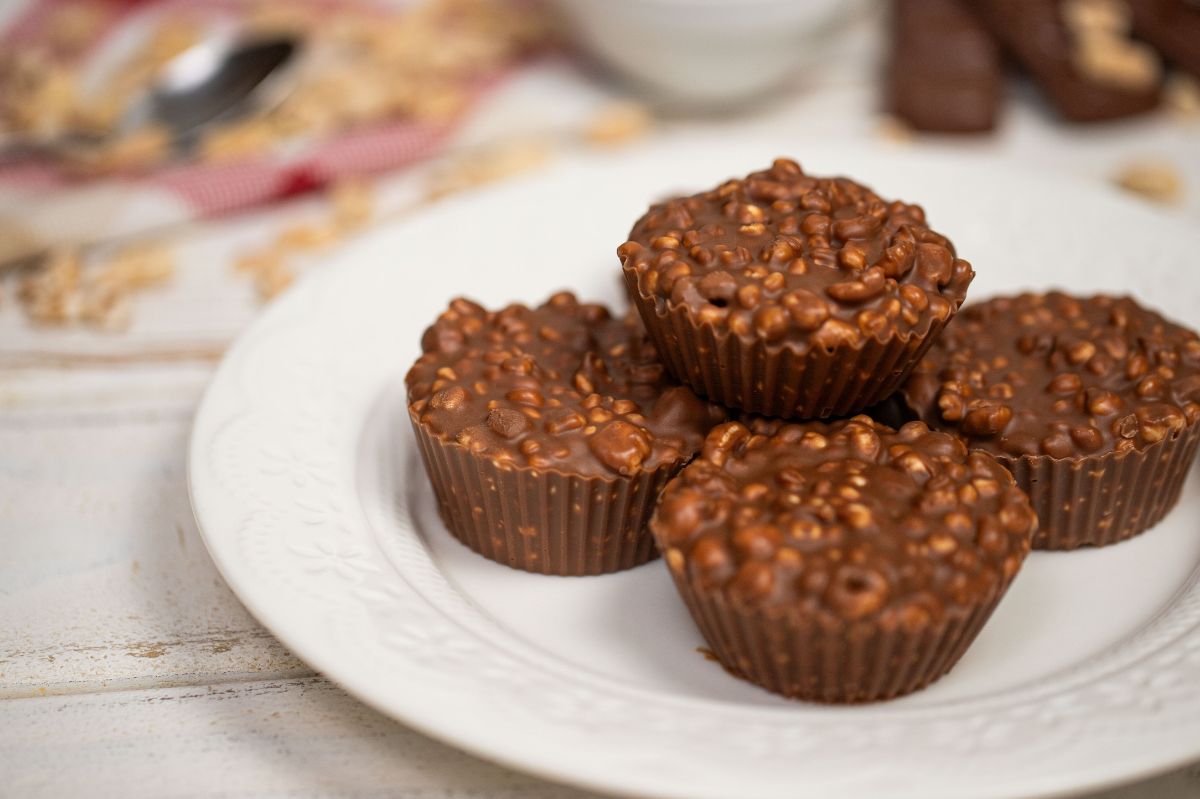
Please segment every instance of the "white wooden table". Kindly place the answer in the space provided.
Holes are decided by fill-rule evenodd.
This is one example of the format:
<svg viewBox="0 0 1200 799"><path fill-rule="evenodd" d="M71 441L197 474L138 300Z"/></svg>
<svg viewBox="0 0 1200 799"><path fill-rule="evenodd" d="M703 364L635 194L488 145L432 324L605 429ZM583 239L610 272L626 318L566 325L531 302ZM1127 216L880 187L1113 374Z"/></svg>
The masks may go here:
<svg viewBox="0 0 1200 799"><path fill-rule="evenodd" d="M275 796L512 797L556 799L586 795L494 766L436 743L366 708L314 673L252 619L218 576L195 527L187 498L185 458L190 421L206 381L225 346L250 322L259 307L249 282L231 273L233 255L268 239L284 222L314 213L314 200L194 227L177 236L180 271L169 285L139 300L133 329L115 336L76 330L31 330L9 296L0 305L0 794L8 796ZM1048 121L1035 103L1022 95L998 136L945 144L1103 181L1125 158L1155 156L1175 162L1189 186L1182 212L1200 225L1200 127L1159 118L1094 129L1066 130ZM868 21L846 35L847 59L799 80L779 106L750 112L738 121L705 122L852 140L878 136L871 59L878 28ZM459 137L458 146L578 125L610 99L614 92L563 59L533 65L488 99ZM1178 799L1200 796L1200 769L1191 768L1095 796L1107 799ZM383 181L384 204L397 209L412 198L419 172Z"/></svg>

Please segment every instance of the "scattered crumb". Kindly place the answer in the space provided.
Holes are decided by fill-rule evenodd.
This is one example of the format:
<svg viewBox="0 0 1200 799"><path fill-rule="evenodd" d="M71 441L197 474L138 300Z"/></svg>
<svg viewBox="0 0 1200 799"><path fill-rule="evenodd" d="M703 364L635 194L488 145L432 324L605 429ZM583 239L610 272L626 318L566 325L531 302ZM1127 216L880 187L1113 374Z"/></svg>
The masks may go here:
<svg viewBox="0 0 1200 799"><path fill-rule="evenodd" d="M72 118L72 109L77 100L76 78L70 69L53 61L45 52L36 50L19 50L0 54L0 121L6 129L37 135L53 135L65 128Z"/></svg>
<svg viewBox="0 0 1200 799"><path fill-rule="evenodd" d="M264 300L271 299L291 284L295 277L293 269L286 261L288 250L277 242L263 249L243 254L237 257L234 262L234 269L250 277L260 298Z"/></svg>
<svg viewBox="0 0 1200 799"><path fill-rule="evenodd" d="M327 192L332 207L333 223L340 231L347 232L359 229L370 221L374 213L375 198L373 190L370 184L360 179L350 178L336 181Z"/></svg>
<svg viewBox="0 0 1200 799"><path fill-rule="evenodd" d="M298 223L285 228L277 235L275 246L283 250L307 250L322 249L334 243L339 237L338 231L334 223Z"/></svg>
<svg viewBox="0 0 1200 799"><path fill-rule="evenodd" d="M129 329L133 321L133 302L128 294L113 293L106 296L97 294L95 302L84 301L83 318L97 328L107 332L123 332Z"/></svg>
<svg viewBox="0 0 1200 799"><path fill-rule="evenodd" d="M340 7L335 16L290 0L256 0L248 5L245 29L271 35L286 32L303 40L311 58L297 65L287 96L251 116L219 122L202 132L197 154L208 161L230 161L266 153L294 138L320 136L396 118L441 125L461 114L483 80L555 36L552 18L535 3L505 0L418 0L391 14L373 5ZM106 136L117 134L135 104L165 63L201 39L211 22L202 14L176 12L164 15L97 84L81 91L83 65L74 57L94 39L103 21L102 4L76 0L57 9L41 38L15 44L0 55L0 129L47 135L78 132ZM83 167L101 172L146 167L171 153L135 129L123 140L82 157Z"/></svg>
<svg viewBox="0 0 1200 799"><path fill-rule="evenodd" d="M1169 111L1182 118L1193 119L1200 118L1200 81L1194 76L1181 72L1175 72L1168 77L1164 89L1164 102Z"/></svg>
<svg viewBox="0 0 1200 799"><path fill-rule="evenodd" d="M1132 91L1146 90L1158 85L1161 78L1161 64L1154 50L1141 43L1103 34L1080 37L1072 51L1072 63L1081 74L1098 83Z"/></svg>
<svg viewBox="0 0 1200 799"><path fill-rule="evenodd" d="M47 27L47 36L50 46L67 55L73 55L83 50L97 35L104 20L103 8L94 3L80 1L63 5L55 9Z"/></svg>
<svg viewBox="0 0 1200 799"><path fill-rule="evenodd" d="M1122 0L1067 0L1062 5L1062 13L1065 23L1073 30L1096 30L1123 34L1129 31L1131 20L1131 14L1127 3Z"/></svg>
<svg viewBox="0 0 1200 799"><path fill-rule="evenodd" d="M325 194L328 209L326 218L291 223L279 230L269 243L238 255L232 263L233 270L249 277L262 301L269 300L291 285L298 276L295 259L338 243L347 235L367 225L377 214L374 190L369 182L361 178L345 178L330 185ZM503 179L538 167L548 161L553 151L549 142L528 137L481 149L449 160L430 177L426 197L431 200Z"/></svg>
<svg viewBox="0 0 1200 799"><path fill-rule="evenodd" d="M97 280L115 283L127 288L141 288L162 282L173 276L175 269L175 258L171 250L161 242L144 242L129 246L117 251L115 255L105 263Z"/></svg>
<svg viewBox="0 0 1200 799"><path fill-rule="evenodd" d="M121 249L109 257L87 267L79 250L73 247L59 247L50 251L39 265L20 282L19 298L29 318L37 324L62 325L85 323L98 329L113 332L127 329L132 320L132 296L135 292L168 280L175 270L174 255L161 243L143 243Z"/></svg>
<svg viewBox="0 0 1200 799"><path fill-rule="evenodd" d="M620 145L645 136L653 126L653 118L648 108L641 104L630 101L618 102L601 109L589 122L583 133L585 141L593 145L604 146Z"/></svg>
<svg viewBox="0 0 1200 799"><path fill-rule="evenodd" d="M532 138L522 138L474 151L453 159L434 172L430 179L428 187L428 198L432 200L491 183L543 166L551 158L552 146L544 140Z"/></svg>
<svg viewBox="0 0 1200 799"><path fill-rule="evenodd" d="M1121 188L1155 202L1164 203L1174 203L1181 199L1183 191L1183 182L1178 170L1170 163L1159 161L1137 161L1125 165L1113 176L1113 182Z"/></svg>
<svg viewBox="0 0 1200 799"><path fill-rule="evenodd" d="M241 160L265 153L272 147L276 138L270 126L262 120L253 118L217 126L202 135L198 152L201 159L212 162L225 162Z"/></svg>
<svg viewBox="0 0 1200 799"><path fill-rule="evenodd" d="M1161 63L1153 48L1130 37L1131 15L1127 4L1118 0L1069 0L1062 6L1063 20L1071 39L1071 61L1076 70L1085 77L1097 83L1131 91L1148 90L1158 85L1162 75Z"/></svg>
<svg viewBox="0 0 1200 799"><path fill-rule="evenodd" d="M720 662L714 651L707 647L702 646L695 648L695 651L702 655L707 660L713 662Z"/></svg>
<svg viewBox="0 0 1200 799"><path fill-rule="evenodd" d="M202 21L190 12L178 12L164 17L144 43L131 69L144 68L147 64L154 68L163 64L191 47L203 38L205 31Z"/></svg>
<svg viewBox="0 0 1200 799"><path fill-rule="evenodd" d="M87 92L80 91L80 70L88 67L75 61L80 51L91 44L103 21L100 4L79 2L59 8L48 22L44 39L17 43L0 55L0 127L13 131L53 137L67 133L108 134L116 133L121 121L162 67L170 59L199 40L202 31L195 21L178 14L168 15L125 61L114 66L102 86L89 86ZM89 154L82 159L93 167L123 168L130 154L147 155L146 140L135 130L129 143L118 142L110 161L102 154Z"/></svg>
<svg viewBox="0 0 1200 799"><path fill-rule="evenodd" d="M260 249L241 254L234 260L233 269L250 277L260 298L266 300L273 298L293 283L296 277L296 270L289 260L294 255L326 248L338 242L347 234L367 224L374 215L374 195L370 183L358 178L346 178L330 186L325 195L329 208L329 216L327 220L293 223L280 230L271 243Z"/></svg>
<svg viewBox="0 0 1200 799"><path fill-rule="evenodd" d="M235 271L252 275L275 268L282 262L284 254L279 248L257 251L243 254L236 257L233 264Z"/></svg>
<svg viewBox="0 0 1200 799"><path fill-rule="evenodd" d="M254 274L255 287L261 299L268 300L274 297L290 286L295 281L295 272L285 261L279 260L269 267Z"/></svg>
<svg viewBox="0 0 1200 799"><path fill-rule="evenodd" d="M27 227L14 218L0 216L0 265L28 257L36 252L39 247L37 236ZM1 272L4 267L0 266Z"/></svg>
<svg viewBox="0 0 1200 799"><path fill-rule="evenodd" d="M892 115L885 115L880 118L876 127L876 134L885 141L896 144L909 144L916 138L913 130L904 120Z"/></svg>
<svg viewBox="0 0 1200 799"><path fill-rule="evenodd" d="M82 302L79 289L82 271L81 254L73 247L56 247L48 253L39 267L21 281L18 296L31 320L39 324L66 324L79 320Z"/></svg>
<svg viewBox="0 0 1200 799"><path fill-rule="evenodd" d="M167 161L173 148L169 129L160 125L148 125L93 147L85 147L69 153L69 166L74 170L89 173L106 173L132 171L143 171Z"/></svg>

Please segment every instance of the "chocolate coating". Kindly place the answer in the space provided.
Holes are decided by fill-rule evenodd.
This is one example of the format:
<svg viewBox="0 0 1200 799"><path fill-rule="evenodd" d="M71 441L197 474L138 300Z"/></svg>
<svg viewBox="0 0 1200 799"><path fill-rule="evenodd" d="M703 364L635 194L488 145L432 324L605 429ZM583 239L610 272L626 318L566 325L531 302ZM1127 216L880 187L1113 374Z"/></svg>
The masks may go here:
<svg viewBox="0 0 1200 799"><path fill-rule="evenodd" d="M1158 105L1159 87L1155 85L1144 88L1125 88L1096 81L1081 73L1072 62L1072 53L1075 47L1063 16L1061 0L966 0L976 12L983 23L1020 65L1026 69L1061 114L1070 121L1083 122L1107 120L1145 113Z"/></svg>
<svg viewBox="0 0 1200 799"><path fill-rule="evenodd" d="M1200 337L1126 297L1076 297L1053 292L997 298L964 308L916 368L901 392L905 404L929 425L963 434L972 446L1006 456L1043 455L1058 459L1075 459L1096 454L1144 449L1200 421Z"/></svg>
<svg viewBox="0 0 1200 799"><path fill-rule="evenodd" d="M836 630L840 624L870 620L881 628L915 630L996 600L1018 569L1030 545L1037 520L1025 494L1016 487L1010 474L990 454L968 451L959 439L912 421L896 432L862 415L846 421L787 424L776 421L730 422L713 429L700 456L667 486L651 527L676 577L702 593L720 593L743 607L794 613Z"/></svg>
<svg viewBox="0 0 1200 799"><path fill-rule="evenodd" d="M558 293L536 309L514 304L494 313L466 299L456 299L422 337L423 353L406 376L412 419L443 441L454 442L502 467L553 470L575 475L615 478L682 464L698 450L708 430L725 417L723 410L702 400L667 377L636 315L615 320L602 305L580 303L573 294Z"/></svg>
<svg viewBox="0 0 1200 799"><path fill-rule="evenodd" d="M776 343L802 352L818 346L826 349L924 332L952 315L964 298L973 273L968 262L957 258L951 242L928 227L921 207L882 199L871 190L847 178L820 178L806 175L795 161L779 159L768 169L693 196L672 199L654 206L634 226L627 242L618 249L628 280L643 297L652 298L659 309L685 307L695 323L721 327L744 339Z"/></svg>
<svg viewBox="0 0 1200 799"><path fill-rule="evenodd" d="M1166 59L1200 78L1200 6L1190 0L1128 0L1131 9L1134 32L1159 50Z"/></svg>
<svg viewBox="0 0 1200 799"><path fill-rule="evenodd" d="M958 133L987 131L994 128L1002 89L1002 69L999 50L992 38L962 0L892 0L892 47L885 77L888 109L917 130Z"/></svg>

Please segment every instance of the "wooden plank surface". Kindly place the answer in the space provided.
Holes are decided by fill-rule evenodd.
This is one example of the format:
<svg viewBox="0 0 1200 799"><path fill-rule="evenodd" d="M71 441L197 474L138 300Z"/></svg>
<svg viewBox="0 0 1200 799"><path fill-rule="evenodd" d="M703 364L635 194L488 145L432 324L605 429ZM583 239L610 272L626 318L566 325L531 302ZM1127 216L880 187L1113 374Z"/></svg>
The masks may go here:
<svg viewBox="0 0 1200 799"><path fill-rule="evenodd" d="M244 611L217 573L199 537L187 498L185 459L192 413L209 370L208 366L179 366L168 369L30 376L7 390L7 409L0 420L0 517L6 530L0 582L0 697L31 696L311 673Z"/></svg>
<svg viewBox="0 0 1200 799"><path fill-rule="evenodd" d="M0 764L7 764L2 794L29 797L120 796L126 799L201 796L389 796L410 799L574 799L587 795L473 759L397 724L358 703L320 677L304 678L85 694L81 696L10 700L0 706Z"/></svg>
<svg viewBox="0 0 1200 799"><path fill-rule="evenodd" d="M5 796L44 797L85 796L157 799L161 797L346 797L385 796L400 799L585 799L596 795L560 786L480 761L427 738L372 711L319 677L309 677L12 700L0 703L0 772ZM1200 795L1200 769L1193 767L1139 783L1090 795L1089 799L1194 799Z"/></svg>

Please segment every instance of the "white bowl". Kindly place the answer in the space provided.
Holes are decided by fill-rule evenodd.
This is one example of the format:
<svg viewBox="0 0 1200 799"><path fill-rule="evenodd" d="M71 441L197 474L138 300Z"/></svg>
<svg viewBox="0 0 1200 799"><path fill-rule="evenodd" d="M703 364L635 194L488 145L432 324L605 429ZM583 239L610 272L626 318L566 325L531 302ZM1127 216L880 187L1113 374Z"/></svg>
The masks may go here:
<svg viewBox="0 0 1200 799"><path fill-rule="evenodd" d="M733 104L760 94L775 86L816 55L823 35L854 3L843 0L555 0L580 43L600 61L661 99L710 107Z"/></svg>

